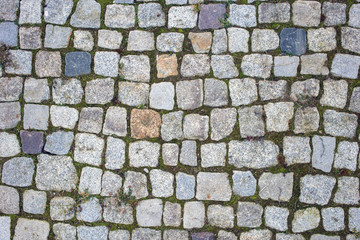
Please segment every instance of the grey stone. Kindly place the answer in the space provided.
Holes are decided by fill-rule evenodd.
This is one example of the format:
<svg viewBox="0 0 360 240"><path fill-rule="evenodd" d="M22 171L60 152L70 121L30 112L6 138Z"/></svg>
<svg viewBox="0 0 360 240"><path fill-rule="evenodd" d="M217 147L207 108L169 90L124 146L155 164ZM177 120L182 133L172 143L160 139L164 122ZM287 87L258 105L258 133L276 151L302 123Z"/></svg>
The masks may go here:
<svg viewBox="0 0 360 240"><path fill-rule="evenodd" d="M12 64L9 64L5 65L5 71L7 74L26 75L31 75L32 73L32 52L28 51L18 50L9 50L9 56L11 63Z"/></svg>
<svg viewBox="0 0 360 240"><path fill-rule="evenodd" d="M202 107L203 99L203 81L200 79L197 80L181 81L176 82L176 94L177 104L180 109L189 110L195 109L200 107L201 105Z"/></svg>
<svg viewBox="0 0 360 240"><path fill-rule="evenodd" d="M119 49L123 38L123 36L121 32L108 30L103 29L98 31L98 46L102 48L113 49L113 50L118 49Z"/></svg>
<svg viewBox="0 0 360 240"><path fill-rule="evenodd" d="M41 77L60 77L62 72L62 63L61 56L59 51L53 52L40 50L36 55L35 67L35 71L38 76Z"/></svg>
<svg viewBox="0 0 360 240"><path fill-rule="evenodd" d="M150 93L149 97L150 103L150 107L156 109L172 110L174 107L174 101L175 93L174 86L172 83L168 82L162 82L160 83L156 83L152 84Z"/></svg>
<svg viewBox="0 0 360 240"><path fill-rule="evenodd" d="M114 230L109 232L109 240L130 240L130 234L128 230Z"/></svg>
<svg viewBox="0 0 360 240"><path fill-rule="evenodd" d="M49 100L50 96L50 90L49 88L47 79L40 79L28 78L25 80L24 87L24 98L26 102L40 103L43 101Z"/></svg>
<svg viewBox="0 0 360 240"><path fill-rule="evenodd" d="M197 176L197 185L196 198L199 200L203 200L224 201L229 201L231 197L232 193L227 173L209 172L200 172Z"/></svg>
<svg viewBox="0 0 360 240"><path fill-rule="evenodd" d="M32 182L34 171L35 166L33 160L30 158L23 157L19 157L17 158L13 158L5 162L2 167L2 182L8 185L12 186L23 187L27 187L32 185Z"/></svg>
<svg viewBox="0 0 360 240"><path fill-rule="evenodd" d="M183 230L175 230L171 229L169 230L165 230L164 232L163 239L166 240L176 240L189 239L189 233L187 231Z"/></svg>
<svg viewBox="0 0 360 240"><path fill-rule="evenodd" d="M329 201L331 197L333 189L337 180L333 177L322 175L306 175L300 179L300 194L299 201L310 204L326 205Z"/></svg>
<svg viewBox="0 0 360 240"><path fill-rule="evenodd" d="M155 46L154 33L146 31L136 30L132 30L134 31L130 31L128 38L127 50L130 51L141 51L139 52L146 51L150 51L155 50Z"/></svg>
<svg viewBox="0 0 360 240"><path fill-rule="evenodd" d="M105 20L104 22L107 27L114 28L131 28L135 26L135 10L134 6L129 5L113 4L111 5L107 5L106 8L105 16Z"/></svg>
<svg viewBox="0 0 360 240"><path fill-rule="evenodd" d="M237 236L233 233L231 232L227 232L223 230L221 230L218 232L217 239L220 240L237 240Z"/></svg>
<svg viewBox="0 0 360 240"><path fill-rule="evenodd" d="M75 12L71 15L70 25L74 27L81 28L100 28L100 24L101 6L99 3L94 0L80 0L77 4Z"/></svg>
<svg viewBox="0 0 360 240"><path fill-rule="evenodd" d="M16 18L17 17L16 14L18 10L19 4L19 0L5 0L7 1L2 1L0 4L0 20L10 21L14 21Z"/></svg>
<svg viewBox="0 0 360 240"><path fill-rule="evenodd" d="M321 211L322 218L323 222L323 226L326 231L340 231L344 229L345 227L344 220L345 216L344 211L342 208L338 207L330 207L328 208L323 208Z"/></svg>
<svg viewBox="0 0 360 240"><path fill-rule="evenodd" d="M256 7L251 5L242 5L230 4L230 11L228 20L232 25L242 27L248 28L250 27L254 27L257 25L256 14Z"/></svg>
<svg viewBox="0 0 360 240"><path fill-rule="evenodd" d="M186 28L192 28L196 27L198 16L197 12L194 11L194 7L192 6L174 6L169 9L168 16L168 28L181 28L179 29Z"/></svg>
<svg viewBox="0 0 360 240"><path fill-rule="evenodd" d="M146 228L137 228L132 231L132 240L161 240L161 231L159 230L150 229Z"/></svg>
<svg viewBox="0 0 360 240"><path fill-rule="evenodd" d="M152 190L152 195L155 197L170 197L173 195L174 191L173 183L174 181L174 175L169 172L163 171L159 169L154 169L150 171L150 179Z"/></svg>
<svg viewBox="0 0 360 240"><path fill-rule="evenodd" d="M340 240L340 236L331 236L319 234L313 234L310 239L311 240Z"/></svg>
<svg viewBox="0 0 360 240"><path fill-rule="evenodd" d="M173 143L166 143L162 145L162 156L163 164L164 164L168 166L177 166L179 157L179 148L177 144Z"/></svg>
<svg viewBox="0 0 360 240"><path fill-rule="evenodd" d="M16 135L14 134L10 134L5 132L1 132L0 135L0 157L11 157L16 155L20 153L20 148L18 140Z"/></svg>
<svg viewBox="0 0 360 240"><path fill-rule="evenodd" d="M323 53L316 53L318 54L305 55L301 56L301 69L300 74L323 75L327 75L329 74L329 70L327 66L327 54Z"/></svg>
<svg viewBox="0 0 360 240"><path fill-rule="evenodd" d="M122 177L116 174L109 171L105 171L102 177L102 185L101 196L112 196L116 197L120 193L122 185Z"/></svg>
<svg viewBox="0 0 360 240"><path fill-rule="evenodd" d="M261 175L259 179L259 184L258 182L260 189L259 194L262 199L270 199L276 201L283 201L287 202L291 199L293 190L293 185L294 173L288 173L284 174L284 173L273 174L265 172Z"/></svg>
<svg viewBox="0 0 360 240"><path fill-rule="evenodd" d="M287 81L283 80L273 81L271 81L264 80L259 82L259 93L261 100L265 101L270 100L281 99L285 97L285 95L287 88ZM276 62L276 57L275 60Z"/></svg>
<svg viewBox="0 0 360 240"><path fill-rule="evenodd" d="M144 198L148 196L147 183L147 179L145 175L141 173L132 171L129 171L125 173L125 179L123 187L125 193L128 193L130 188L132 191L132 195L137 199Z"/></svg>
<svg viewBox="0 0 360 240"><path fill-rule="evenodd" d="M204 100L204 105L207 105L213 107L217 107L227 105L228 101L228 93L227 84L224 82L220 80L214 79L205 79L204 88L205 93Z"/></svg>
<svg viewBox="0 0 360 240"><path fill-rule="evenodd" d="M331 51L335 49L337 44L336 41L336 32L335 28L329 27L331 28L310 29L308 30L307 34L309 50L316 52L322 52Z"/></svg>
<svg viewBox="0 0 360 240"><path fill-rule="evenodd" d="M181 146L180 159L180 163L184 165L193 166L197 166L197 162L196 143L195 141L187 140L182 142Z"/></svg>
<svg viewBox="0 0 360 240"><path fill-rule="evenodd" d="M50 216L52 220L61 221L69 220L73 219L75 215L74 208L75 204L75 200L73 198L69 197L54 197L50 202Z"/></svg>
<svg viewBox="0 0 360 240"><path fill-rule="evenodd" d="M279 231L285 231L289 228L287 222L289 214L289 210L287 208L283 208L274 206L266 206L264 216L265 220L265 224L266 226Z"/></svg>
<svg viewBox="0 0 360 240"><path fill-rule="evenodd" d="M204 54L186 54L182 59L181 67L180 70L183 77L189 77L202 76L206 75L210 73L210 59L208 55Z"/></svg>
<svg viewBox="0 0 360 240"><path fill-rule="evenodd" d="M195 176L187 174L182 172L178 172L176 175L176 198L180 200L186 200L194 198L195 194Z"/></svg>
<svg viewBox="0 0 360 240"><path fill-rule="evenodd" d="M265 124L263 120L264 116L263 106L253 106L251 107L246 107L240 108L238 109L240 134L242 138L253 137L260 137L265 135Z"/></svg>
<svg viewBox="0 0 360 240"><path fill-rule="evenodd" d="M77 229L78 240L106 240L108 235L108 228L105 226L96 226L92 227L86 226L78 226Z"/></svg>
<svg viewBox="0 0 360 240"><path fill-rule="evenodd" d="M325 106L329 106L339 108L344 108L346 104L347 100L348 85L346 81L344 80L332 80L331 79L323 81L323 94L320 100L320 104ZM351 100L350 103L351 105Z"/></svg>
<svg viewBox="0 0 360 240"><path fill-rule="evenodd" d="M51 122L54 127L59 127L71 129L74 129L76 124L78 120L79 115L78 111L74 108L71 108L66 106L62 106L52 105L50 109L50 114Z"/></svg>
<svg viewBox="0 0 360 240"><path fill-rule="evenodd" d="M200 30L209 29L218 29L222 27L223 27L223 25L220 20L224 20L224 16L226 12L226 5L224 4L201 4L200 7L199 19L198 26ZM191 4L190 0L189 3Z"/></svg>
<svg viewBox="0 0 360 240"><path fill-rule="evenodd" d="M294 82L291 87L291 93L290 97L295 101L301 101L299 102L307 101L308 99L317 97L319 93L320 89L320 81L312 78L307 80Z"/></svg>
<svg viewBox="0 0 360 240"><path fill-rule="evenodd" d="M202 228L204 226L205 222L205 208L203 203L199 201L192 201L188 202L185 202L184 207L183 227L186 229L198 228Z"/></svg>
<svg viewBox="0 0 360 240"><path fill-rule="evenodd" d="M203 141L207 139L208 138L209 124L209 118L208 116L204 116L197 114L189 114L184 117L184 122L183 126L184 130L184 137L188 139L195 140L197 139Z"/></svg>
<svg viewBox="0 0 360 240"><path fill-rule="evenodd" d="M26 190L23 194L23 208L24 212L32 214L44 214L46 206L47 199L46 192L40 191L30 190Z"/></svg>
<svg viewBox="0 0 360 240"><path fill-rule="evenodd" d="M68 47L68 45L72 31L73 30L69 27L64 27L56 26L49 24L46 25L44 44L44 47L53 49L66 48Z"/></svg>
<svg viewBox="0 0 360 240"><path fill-rule="evenodd" d="M277 157L279 153L279 147L272 142L267 140L263 141L241 141L233 140L229 142L228 163L236 167L236 168L240 168L244 167L258 169L269 167L277 165Z"/></svg>
<svg viewBox="0 0 360 240"><path fill-rule="evenodd" d="M303 232L317 228L319 226L320 218L320 213L318 209L314 207L310 207L310 208L303 209L301 210L297 210L294 215L294 217L292 221L292 231L295 233Z"/></svg>
<svg viewBox="0 0 360 240"><path fill-rule="evenodd" d="M95 198L96 197L92 197L88 200L80 204L80 211L77 211L77 213L76 218L81 221L88 222L96 222L101 220L102 218L102 209L100 204L99 199Z"/></svg>
<svg viewBox="0 0 360 240"><path fill-rule="evenodd" d="M285 159L285 163L288 165L307 163L310 163L311 148L310 145L310 138L308 137L288 136L283 137L283 152Z"/></svg>
<svg viewBox="0 0 360 240"><path fill-rule="evenodd" d="M350 100L349 110L358 113L360 113L360 87L355 87L353 90Z"/></svg>
<svg viewBox="0 0 360 240"><path fill-rule="evenodd" d="M100 194L101 192L101 186L102 170L98 168L90 167L86 167L82 168L79 186L79 193L82 194L87 194L85 193L92 194Z"/></svg>
<svg viewBox="0 0 360 240"><path fill-rule="evenodd" d="M271 69L273 64L273 60L271 55L261 54L252 54L248 55L245 55L242 60L241 65L241 69L244 74L251 77L268 78L270 77Z"/></svg>
<svg viewBox="0 0 360 240"><path fill-rule="evenodd" d="M138 203L136 207L136 217L138 225L142 227L150 227L159 226L161 225L163 204L161 200L159 199L149 199L147 200L143 200Z"/></svg>
<svg viewBox="0 0 360 240"><path fill-rule="evenodd" d="M144 3L146 4L141 4L138 6L138 10L137 14L138 18L138 23L140 28L157 27L165 26L166 21L165 18L165 14L162 9L162 6L158 3Z"/></svg>
<svg viewBox="0 0 360 240"><path fill-rule="evenodd" d="M127 113L125 108L111 106L107 109L104 126L103 129L103 134L107 135L111 135L113 134L119 136L126 136L127 132Z"/></svg>
<svg viewBox="0 0 360 240"><path fill-rule="evenodd" d="M123 56L120 61L120 65L119 74L121 76L127 80L138 82L149 82L150 80L150 61L148 56L146 55L126 55L128 56Z"/></svg>
<svg viewBox="0 0 360 240"><path fill-rule="evenodd" d="M49 234L50 230L50 225L48 222L39 220L22 218L18 218L16 226L15 229L15 233L13 237L14 240L29 239L45 240L48 239Z"/></svg>
<svg viewBox="0 0 360 240"><path fill-rule="evenodd" d="M354 4L350 7L349 14L349 20L348 25L352 27L360 28L360 19L359 21L360 13L360 4Z"/></svg>
<svg viewBox="0 0 360 240"><path fill-rule="evenodd" d="M266 129L269 131L279 132L288 131L289 129L289 122L293 117L294 107L294 103L292 102L279 102L277 103L269 103L264 106L265 113L266 117Z"/></svg>
<svg viewBox="0 0 360 240"><path fill-rule="evenodd" d="M225 166L226 152L226 144L224 143L207 143L209 144L205 144L201 145L201 166L204 167L208 167Z"/></svg>
<svg viewBox="0 0 360 240"><path fill-rule="evenodd" d="M207 209L207 218L210 225L222 228L233 228L234 226L234 217L233 208L229 206L215 205L209 205Z"/></svg>
<svg viewBox="0 0 360 240"><path fill-rule="evenodd" d="M275 30L269 29L254 29L251 36L251 43L252 51L255 52L263 52L277 49L279 46L279 37Z"/></svg>
<svg viewBox="0 0 360 240"><path fill-rule="evenodd" d="M233 181L233 191L235 195L239 195L241 197L252 196L255 194L256 190L256 184L257 182L255 178L250 171L233 171L232 179Z"/></svg>
<svg viewBox="0 0 360 240"><path fill-rule="evenodd" d="M26 154L37 154L42 152L44 144L44 136L43 132L30 131L26 131L22 130L20 132L21 143L22 147L22 151Z"/></svg>
<svg viewBox="0 0 360 240"><path fill-rule="evenodd" d="M336 140L334 137L322 136L317 136L317 135L312 138L313 151L312 160L312 166L317 169L319 169L325 172L330 172L333 163L334 157L334 152L336 144Z"/></svg>
<svg viewBox="0 0 360 240"><path fill-rule="evenodd" d="M227 31L228 35L228 39L229 51L231 53L242 52L247 53L249 50L248 42L249 42L250 35L248 31L246 29L234 27L230 27ZM224 51L226 51L226 47L225 46ZM225 44L227 43L225 40ZM227 40L227 38L224 39Z"/></svg>
<svg viewBox="0 0 360 240"><path fill-rule="evenodd" d="M105 104L111 102L114 96L114 80L110 78L106 78L104 79L95 79L87 82L85 90L85 102L88 104Z"/></svg>
<svg viewBox="0 0 360 240"><path fill-rule="evenodd" d="M52 154L60 155L64 155L68 153L72 145L74 138L74 134L71 132L59 131L51 134L46 137L46 143L44 149L44 151L48 152Z"/></svg>
<svg viewBox="0 0 360 240"><path fill-rule="evenodd" d="M274 59L274 74L275 76L284 77L296 77L297 75L297 70L300 62L299 57L295 56L276 56Z"/></svg>
<svg viewBox="0 0 360 240"><path fill-rule="evenodd" d="M320 24L321 12L321 3L314 1L297 1L292 4L292 20L294 25L306 27L315 27L319 25Z"/></svg>
<svg viewBox="0 0 360 240"><path fill-rule="evenodd" d="M78 30L74 31L74 37L73 41L74 45L74 48L84 51L90 51L93 49L94 45L94 39L90 31L89 31ZM100 43L98 43L98 44L101 48Z"/></svg>
<svg viewBox="0 0 360 240"><path fill-rule="evenodd" d="M57 223L53 225L53 229L52 229L55 235L55 238L59 240L76 240L76 227L69 224L59 223Z"/></svg>
<svg viewBox="0 0 360 240"><path fill-rule="evenodd" d="M355 177L342 176L344 177L338 177L338 182L337 186L338 188L335 194L334 200L333 201L338 204L353 205L358 204L360 199L359 186L359 178Z"/></svg>
<svg viewBox="0 0 360 240"><path fill-rule="evenodd" d="M214 76L221 79L237 77L239 75L239 71L235 65L233 57L229 55L213 55L211 58L211 66Z"/></svg>
<svg viewBox="0 0 360 240"><path fill-rule="evenodd" d="M355 136L355 133L358 125L357 120L357 115L341 112L337 112L333 110L326 110L323 115L324 121L323 123L324 125L325 132L333 136L338 136L351 138Z"/></svg>
<svg viewBox="0 0 360 240"><path fill-rule="evenodd" d="M49 112L49 107L45 105L25 104L24 109L24 114L23 123L24 129L30 129L47 130L48 126Z"/></svg>
<svg viewBox="0 0 360 240"><path fill-rule="evenodd" d="M18 46L18 26L13 22L3 22L1 23L0 24L0 43L2 43L9 47L14 47Z"/></svg>
<svg viewBox="0 0 360 240"><path fill-rule="evenodd" d="M267 229L261 230L253 229L255 230L249 230L251 231L241 233L239 240L257 239L268 240L272 239L272 235L273 235L271 231Z"/></svg>
<svg viewBox="0 0 360 240"><path fill-rule="evenodd" d="M160 144L158 143L154 143L146 141L136 141L138 142L133 142L129 144L129 156L130 166L135 167L155 167L158 165L160 150Z"/></svg>
<svg viewBox="0 0 360 240"><path fill-rule="evenodd" d="M358 151L359 153L359 148L358 143L355 142L341 141L338 145L336 154L335 155L334 168L340 168L338 169L345 168L354 171L356 170Z"/></svg>
<svg viewBox="0 0 360 240"><path fill-rule="evenodd" d="M168 113L162 115L161 136L164 141L170 141L174 139L182 139L183 137L182 123L183 119L183 112L181 111L177 111L175 112Z"/></svg>
<svg viewBox="0 0 360 240"><path fill-rule="evenodd" d="M219 140L228 136L233 132L233 129L236 122L236 118L237 114L235 108L225 108L221 109L213 109L210 114L210 118L211 138L213 140Z"/></svg>
<svg viewBox="0 0 360 240"><path fill-rule="evenodd" d="M94 70L95 74L104 76L113 77L117 77L119 72L119 65L120 55L116 52L103 52L99 51L95 53L94 60Z"/></svg>
<svg viewBox="0 0 360 240"><path fill-rule="evenodd" d="M212 45L211 50L213 54L221 54L226 52L227 50L228 40L227 36L226 31L225 29L220 29L218 30L214 30L213 34Z"/></svg>
<svg viewBox="0 0 360 240"><path fill-rule="evenodd" d="M358 56L351 55L347 54L343 54L337 53L333 59L331 67L331 74L338 77L350 78L351 79L356 79L358 75L358 72L360 64L360 57Z"/></svg>
<svg viewBox="0 0 360 240"><path fill-rule="evenodd" d="M135 106L135 107L148 104L149 90L149 85L144 83L121 82L120 83L119 81L118 96L118 100L123 104L131 106Z"/></svg>
<svg viewBox="0 0 360 240"><path fill-rule="evenodd" d="M44 8L44 20L49 23L63 25L65 24L71 12L73 5L73 0L67 0L63 1L57 0L48 0L46 1L46 5Z"/></svg>
<svg viewBox="0 0 360 240"><path fill-rule="evenodd" d="M230 99L231 97L232 106L247 105L257 100L258 98L256 82L254 79L250 78L245 78L241 79L232 79L229 81Z"/></svg>
<svg viewBox="0 0 360 240"><path fill-rule="evenodd" d="M181 209L181 205L178 203L166 202L164 207L163 218L163 219L165 226L168 226L179 227L181 223L182 217L181 219L182 214Z"/></svg>
<svg viewBox="0 0 360 240"><path fill-rule="evenodd" d="M78 130L83 132L96 133L100 133L101 129L102 129L103 117L103 109L99 107L87 107L81 109L78 127Z"/></svg>
<svg viewBox="0 0 360 240"><path fill-rule="evenodd" d="M11 239L11 229L10 231L11 224L11 220L10 216L1 216L0 219L0 236L2 236L2 239L6 240Z"/></svg>
<svg viewBox="0 0 360 240"><path fill-rule="evenodd" d="M360 208L349 208L349 221L348 225L349 229L351 229L352 232L359 231L360 227L360 221L359 223L360 215ZM356 240L359 238L354 239L352 240ZM349 240L351 240L350 238Z"/></svg>
<svg viewBox="0 0 360 240"><path fill-rule="evenodd" d="M289 234L281 233L277 233L276 236L276 240L305 240L305 239L302 235L298 234Z"/></svg>
<svg viewBox="0 0 360 240"><path fill-rule="evenodd" d="M120 202L117 198L105 198L104 203L104 210L103 215L104 221L113 223L129 225L129 224L133 224L134 220L133 213L133 209L131 205L129 204L124 204Z"/></svg>
<svg viewBox="0 0 360 240"><path fill-rule="evenodd" d="M75 167L71 158L67 156L53 156L42 154L38 156L38 161L35 180L37 188L40 190L55 191L65 191L69 192L75 188L78 181L78 178Z"/></svg>
<svg viewBox="0 0 360 240"><path fill-rule="evenodd" d="M19 24L27 24L25 23L32 24L39 24L41 23L42 9L42 1L40 0L24 0L20 1L20 9Z"/></svg>
<svg viewBox="0 0 360 240"><path fill-rule="evenodd" d="M39 49L42 47L41 32L41 28L39 27L20 27L19 30L19 34L20 48L23 49Z"/></svg>
<svg viewBox="0 0 360 240"><path fill-rule="evenodd" d="M254 228L258 227L262 224L262 220L263 210L262 206L258 204L250 202L238 202L237 207L237 214L236 212L237 218L237 226L240 227L245 227Z"/></svg>
<svg viewBox="0 0 360 240"><path fill-rule="evenodd" d="M0 212L4 214L18 214L19 212L19 195L18 191L14 188L6 186L1 185L0 188L0 193L2 197L1 199L0 197Z"/></svg>
<svg viewBox="0 0 360 240"><path fill-rule="evenodd" d="M73 52L70 52L66 54L65 59L65 74L67 77L71 77L83 75L90 74L91 70L90 66L91 64L91 57L90 53L86 52L82 52L77 51Z"/></svg>
<svg viewBox="0 0 360 240"><path fill-rule="evenodd" d="M162 33L157 37L156 42L156 47L158 51L165 52L180 52L182 49L184 38L184 34L175 32L171 32L167 33Z"/></svg>
<svg viewBox="0 0 360 240"><path fill-rule="evenodd" d="M23 79L20 77L2 77L4 78L0 78L0 101L3 102L18 101L23 89ZM12 117L7 114L8 119L9 118L13 118ZM5 104L4 106L8 105L9 107L9 104Z"/></svg>
<svg viewBox="0 0 360 240"><path fill-rule="evenodd" d="M283 28L280 34L280 47L281 51L286 53L288 54L300 56L299 55L305 54L307 47L306 35L306 31L304 29L298 28Z"/></svg>
<svg viewBox="0 0 360 240"><path fill-rule="evenodd" d="M99 166L101 163L102 154L104 146L104 139L100 138L93 134L83 133L77 133L75 137L75 142L74 159L76 162L89 164L92 165Z"/></svg>
<svg viewBox="0 0 360 240"><path fill-rule="evenodd" d="M280 3L261 3L258 8L258 13L259 17L258 19L259 23L275 23L273 22L281 23L285 23L290 21L290 4L285 2L284 3L278 2Z"/></svg>
<svg viewBox="0 0 360 240"><path fill-rule="evenodd" d="M346 7L347 7L345 3L329 2L324 2L322 8L322 13L325 17L324 24L326 26L333 26L338 25L345 24L346 20Z"/></svg>

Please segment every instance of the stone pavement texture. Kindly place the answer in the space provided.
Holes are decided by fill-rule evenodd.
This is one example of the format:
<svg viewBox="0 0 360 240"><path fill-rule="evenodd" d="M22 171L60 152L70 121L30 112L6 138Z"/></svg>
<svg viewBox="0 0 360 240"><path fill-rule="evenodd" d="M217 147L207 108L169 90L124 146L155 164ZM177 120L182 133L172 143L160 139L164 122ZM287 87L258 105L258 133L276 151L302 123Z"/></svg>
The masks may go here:
<svg viewBox="0 0 360 240"><path fill-rule="evenodd" d="M360 239L360 158L359 154L360 80L360 0L282 0L71 0L0 0L0 240L41 240L45 239L68 240L188 240L355 240Z"/></svg>

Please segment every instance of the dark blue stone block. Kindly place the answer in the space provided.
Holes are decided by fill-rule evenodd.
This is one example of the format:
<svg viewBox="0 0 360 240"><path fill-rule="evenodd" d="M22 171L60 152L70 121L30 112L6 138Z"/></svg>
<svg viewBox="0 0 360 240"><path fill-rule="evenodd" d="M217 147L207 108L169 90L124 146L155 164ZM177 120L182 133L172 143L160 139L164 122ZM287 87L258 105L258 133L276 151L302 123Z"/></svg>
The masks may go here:
<svg viewBox="0 0 360 240"><path fill-rule="evenodd" d="M23 153L30 154L36 154L41 153L44 145L44 136L43 132L31 131L27 131L21 130L20 132L20 136L21 140L22 148Z"/></svg>
<svg viewBox="0 0 360 240"><path fill-rule="evenodd" d="M79 52L71 52L66 54L65 61L65 75L69 77L72 77L82 75L90 74L91 70L91 57L90 53L86 52L82 52L78 51Z"/></svg>
<svg viewBox="0 0 360 240"><path fill-rule="evenodd" d="M196 233L192 233L191 236L192 240L215 240L214 234L209 232L198 232Z"/></svg>
<svg viewBox="0 0 360 240"><path fill-rule="evenodd" d="M199 21L198 25L200 30L209 29L218 29L222 27L222 26L219 19L225 20L224 19L224 15L226 12L226 8L225 4L202 4L200 8Z"/></svg>
<svg viewBox="0 0 360 240"><path fill-rule="evenodd" d="M307 44L306 39L306 32L304 29L296 28L285 28L281 31L280 36L280 45L281 51L285 52L285 53L293 55L297 55L297 56L305 54L307 49L306 44Z"/></svg>

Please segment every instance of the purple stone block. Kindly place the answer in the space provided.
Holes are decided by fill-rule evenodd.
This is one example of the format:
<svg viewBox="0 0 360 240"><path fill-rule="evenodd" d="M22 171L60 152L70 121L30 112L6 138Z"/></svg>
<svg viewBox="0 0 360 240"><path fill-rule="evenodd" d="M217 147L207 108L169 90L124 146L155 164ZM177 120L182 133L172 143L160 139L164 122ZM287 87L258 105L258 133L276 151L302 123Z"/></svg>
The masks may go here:
<svg viewBox="0 0 360 240"><path fill-rule="evenodd" d="M199 232L195 233L191 233L193 234L191 236L192 240L215 240L215 238L213 234L214 233L206 232Z"/></svg>
<svg viewBox="0 0 360 240"><path fill-rule="evenodd" d="M200 30L209 29L218 29L222 27L223 27L219 19L220 19L224 20L224 16L226 12L226 8L225 4L202 4L200 8L199 23L199 28Z"/></svg>
<svg viewBox="0 0 360 240"><path fill-rule="evenodd" d="M44 145L44 136L43 132L29 131L27 131L21 130L20 133L21 142L22 146L22 151L27 154L36 154L41 153Z"/></svg>

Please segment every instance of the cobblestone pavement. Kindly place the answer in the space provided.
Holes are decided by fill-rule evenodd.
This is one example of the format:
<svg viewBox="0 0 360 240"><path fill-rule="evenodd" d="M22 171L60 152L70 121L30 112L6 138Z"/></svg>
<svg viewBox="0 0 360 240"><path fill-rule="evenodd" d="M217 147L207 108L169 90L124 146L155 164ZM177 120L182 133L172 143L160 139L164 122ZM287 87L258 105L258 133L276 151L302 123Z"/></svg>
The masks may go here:
<svg viewBox="0 0 360 240"><path fill-rule="evenodd" d="M85 240L184 240L237 240L351 240L360 239L359 133L360 95L360 0L318 1L268 1L240 0L236 2L220 0L205 2L198 0L62 0L0 0L0 106L0 240L80 239Z"/></svg>

